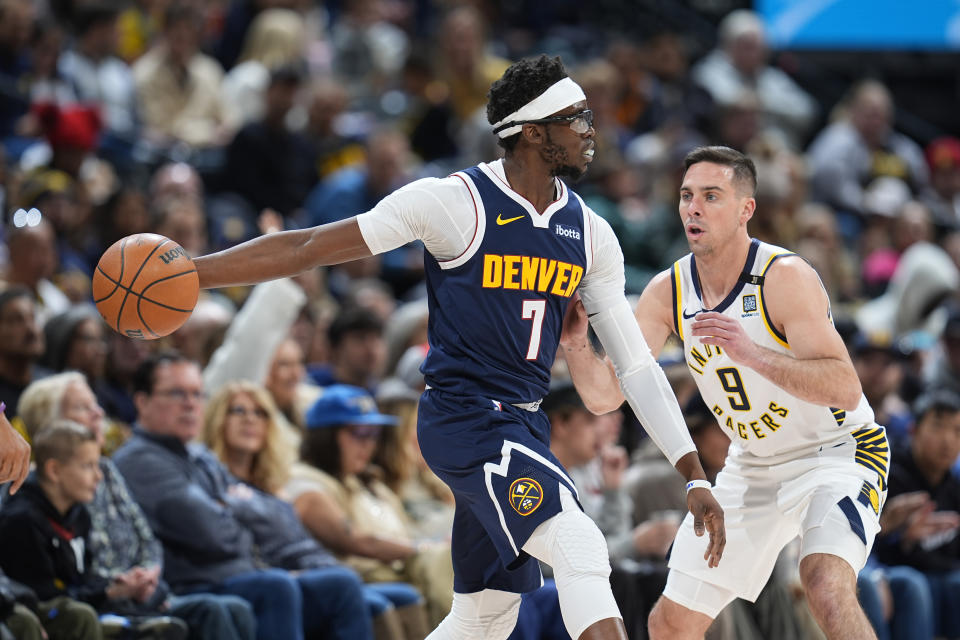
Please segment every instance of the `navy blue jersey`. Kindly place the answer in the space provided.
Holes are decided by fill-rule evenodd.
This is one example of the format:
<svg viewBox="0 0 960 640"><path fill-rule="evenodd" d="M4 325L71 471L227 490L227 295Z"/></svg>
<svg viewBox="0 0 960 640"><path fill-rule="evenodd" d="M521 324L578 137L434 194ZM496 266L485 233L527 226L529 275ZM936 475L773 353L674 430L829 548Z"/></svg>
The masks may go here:
<svg viewBox="0 0 960 640"><path fill-rule="evenodd" d="M463 256L442 263L425 254L429 309L429 338L430 350L422 368L428 386L457 395L478 395L511 403L522 403L536 401L547 394L551 369L559 343L564 313L588 267L589 228L582 202L559 181L560 198L541 215L488 168L480 165L455 174L471 190L477 215L477 236Z"/></svg>

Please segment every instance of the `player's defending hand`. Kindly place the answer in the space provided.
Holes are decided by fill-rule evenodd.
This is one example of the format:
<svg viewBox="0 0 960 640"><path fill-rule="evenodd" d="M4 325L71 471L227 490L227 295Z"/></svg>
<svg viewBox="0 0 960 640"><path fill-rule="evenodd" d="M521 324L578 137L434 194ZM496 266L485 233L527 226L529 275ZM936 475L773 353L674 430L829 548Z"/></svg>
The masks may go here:
<svg viewBox="0 0 960 640"><path fill-rule="evenodd" d="M709 489L696 487L687 492L687 505L690 512L694 517L694 531L697 536L703 536L705 529L709 534L709 542L704 557L710 568L718 566L726 543L726 539L723 510L718 503Z"/></svg>
<svg viewBox="0 0 960 640"><path fill-rule="evenodd" d="M4 404L0 402L0 483L13 482L9 494L15 494L26 478L29 471L30 459L30 447L19 433L12 426L3 413Z"/></svg>
<svg viewBox="0 0 960 640"><path fill-rule="evenodd" d="M735 362L740 364L749 365L758 349L756 343L748 336L739 322L733 318L714 312L702 312L697 315L692 327L692 335L698 337L702 344L717 346L726 351L727 355Z"/></svg>

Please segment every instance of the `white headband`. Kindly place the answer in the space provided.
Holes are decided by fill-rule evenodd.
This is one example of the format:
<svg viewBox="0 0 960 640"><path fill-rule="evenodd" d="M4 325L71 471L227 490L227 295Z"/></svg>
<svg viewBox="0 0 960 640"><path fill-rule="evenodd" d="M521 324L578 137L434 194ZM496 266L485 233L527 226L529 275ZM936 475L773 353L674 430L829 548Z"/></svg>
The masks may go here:
<svg viewBox="0 0 960 640"><path fill-rule="evenodd" d="M513 113L507 116L493 125L494 130L505 124L513 122L521 122L545 118L580 101L584 101L586 97L581 87L569 77L566 77L552 85L537 97ZM523 124L517 124L496 132L500 138L505 138L520 132Z"/></svg>

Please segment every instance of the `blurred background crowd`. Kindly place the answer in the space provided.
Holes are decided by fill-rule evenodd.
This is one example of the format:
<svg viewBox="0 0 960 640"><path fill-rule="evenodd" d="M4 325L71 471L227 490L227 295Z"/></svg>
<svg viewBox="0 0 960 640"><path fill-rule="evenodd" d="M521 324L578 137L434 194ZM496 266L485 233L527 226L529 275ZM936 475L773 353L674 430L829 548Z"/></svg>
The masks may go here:
<svg viewBox="0 0 960 640"><path fill-rule="evenodd" d="M417 178L442 175L499 155L484 109L488 88L514 59L542 53L560 55L595 112L597 156L577 191L615 230L625 255L629 295L688 250L675 208L683 156L698 144L723 144L748 153L758 166L759 188L751 235L795 251L817 268L878 423L888 426L894 460L883 530L860 580L861 599L881 638L960 638L960 298L960 151L956 54L799 52L773 46L770 25L743 0L551 2L470 0L0 0L0 396L14 425L34 442L37 475L0 509L0 617L17 637L367 638L420 639L448 610L452 585L448 536L453 497L422 463L416 443L416 402L423 383L427 312L420 245L257 287L204 292L187 324L168 338L151 342L131 340L108 329L91 305L90 281L101 252L125 235L150 231L170 237L195 256L280 230L330 222L368 210L387 193ZM633 638L643 638L646 613L663 586L665 556L685 505L682 484L628 411L593 417L565 381L564 362L558 358L555 389L543 404L553 421L553 449L578 481L585 508L609 537L615 590ZM713 638L816 638L788 554L757 604L736 603L713 626ZM710 474L723 465L728 440L697 398L677 344L662 357ZM515 638L565 638L550 581L525 601ZM103 453L83 482L68 465L89 448ZM30 522L46 532L31 540L13 536ZM18 552L18 546L53 555L49 564Z"/></svg>

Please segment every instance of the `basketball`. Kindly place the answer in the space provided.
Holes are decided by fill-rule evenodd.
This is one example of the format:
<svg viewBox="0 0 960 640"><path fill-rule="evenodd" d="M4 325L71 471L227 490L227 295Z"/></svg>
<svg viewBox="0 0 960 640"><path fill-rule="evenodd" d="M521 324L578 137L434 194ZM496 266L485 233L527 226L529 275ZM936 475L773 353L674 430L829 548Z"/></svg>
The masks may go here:
<svg viewBox="0 0 960 640"><path fill-rule="evenodd" d="M93 299L99 312L111 328L128 337L143 339L156 339L174 332L188 319L197 301L199 293L199 280L193 261L179 244L161 235L144 233L126 237L113 244L100 259L92 280Z"/></svg>

